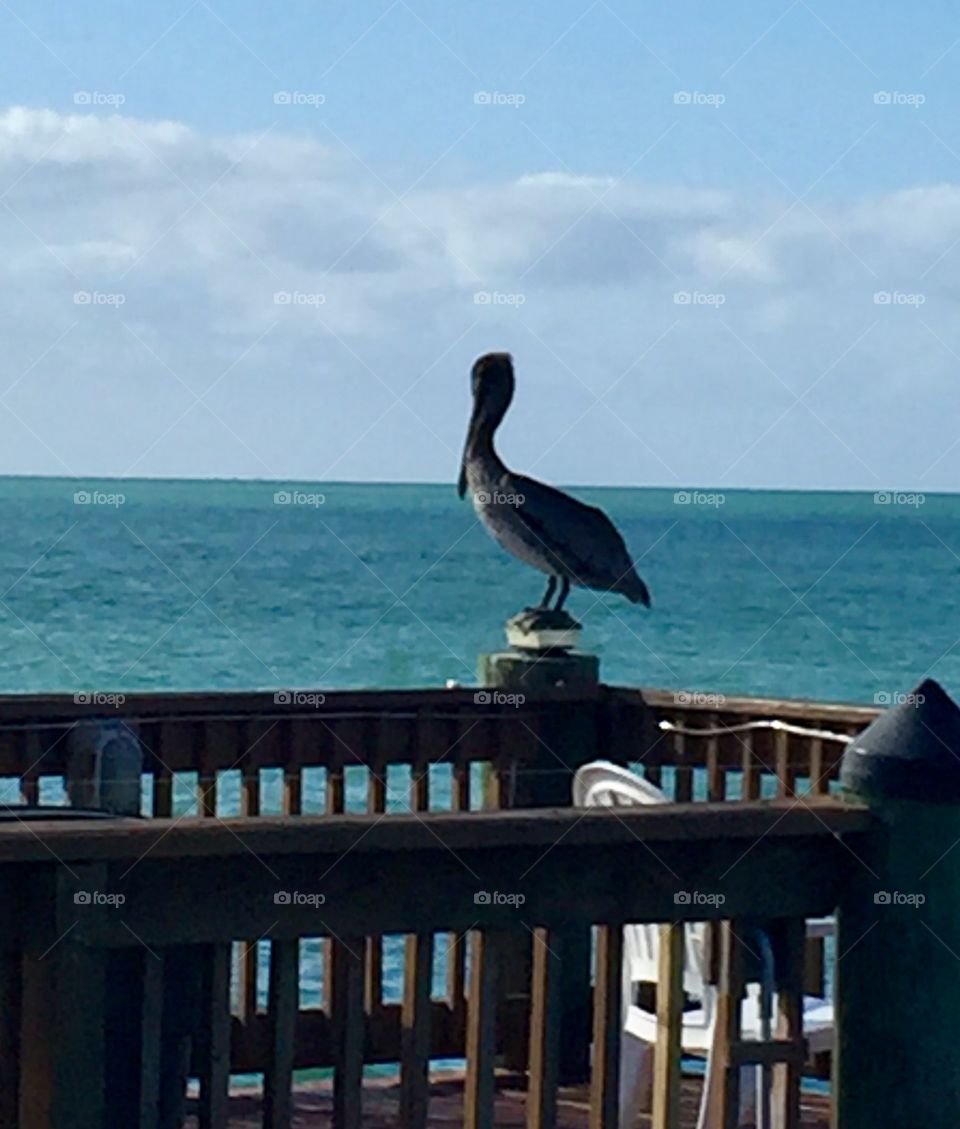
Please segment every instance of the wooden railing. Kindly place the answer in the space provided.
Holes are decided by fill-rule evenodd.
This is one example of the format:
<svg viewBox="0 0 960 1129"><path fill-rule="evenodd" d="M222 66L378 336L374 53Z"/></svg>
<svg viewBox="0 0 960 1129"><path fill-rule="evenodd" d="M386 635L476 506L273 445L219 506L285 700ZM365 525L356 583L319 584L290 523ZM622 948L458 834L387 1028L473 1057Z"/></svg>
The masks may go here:
<svg viewBox="0 0 960 1129"><path fill-rule="evenodd" d="M618 812L561 810L279 817L15 824L0 828L0 905L22 909L5 920L1 987L6 1001L22 998L23 1027L4 1009L0 1033L0 1123L32 1129L120 1124L154 1129L164 1044L162 1017L167 975L182 976L185 952L198 964L200 1123L210 1129L226 1129L231 1040L237 1035L229 1000L231 943L238 937L270 936L272 945L263 1052L266 1127L281 1129L290 1125L291 1088L299 1041L297 947L306 937L332 939L330 993L324 1013L329 1040L320 1055L334 1065L334 1129L358 1129L362 1110L362 1067L378 1054L365 991L371 961L365 939L398 932L407 935L407 972L399 1030L402 1125L424 1129L428 1110L428 1064L438 1012L430 1004L432 953L437 935L472 936L471 980L466 1011L465 1126L486 1129L493 1125L497 984L511 937L533 938L532 1006L524 1019L530 1042L528 1129L555 1125L562 1018L556 976L569 930L598 927L593 1014L591 1126L612 1129L617 1125L622 937L627 921L664 922L660 1006L665 1017L661 1064L679 1061L681 920L723 920L720 966L721 1072L714 1100L719 1125L736 1125L738 1065L759 1060L777 1064L776 1095L788 1126L798 1124L803 922L842 905L853 861L877 832L865 810L823 797L809 801L667 805ZM739 940L756 921L763 921L778 950L779 1023L773 1044L746 1043L740 1038L737 1003L750 960ZM665 1129L679 1125L677 1068L665 1066L655 1094L654 1124ZM722 891L725 900L694 904L677 902L678 890ZM111 1035L110 1009L122 983L125 1034ZM509 900L477 899L480 890L507 893ZM462 984L454 979L452 1008L461 1006ZM322 908L294 895L323 893Z"/></svg>
<svg viewBox="0 0 960 1129"><path fill-rule="evenodd" d="M128 695L121 700L59 696L0 698L0 776L19 780L26 801L63 791L63 782L89 770L89 762L76 753L77 724L104 720L123 734L135 735L145 754L146 813L160 819L192 812L201 816L325 813L335 817L352 808L380 817L389 809L458 811L569 804L571 775L578 765L599 757L635 765L677 801L793 795L796 790L825 794L836 774L842 743L761 728L701 736L660 729L662 720L686 730L732 729L758 721L780 719L836 733L855 733L877 714L873 709L600 686L595 692L571 691L520 703L475 690ZM368 1062L397 1062L402 1053L404 994L424 967L424 948L414 937L387 939L402 954L405 988L384 995L384 936L373 933L363 939L363 998L366 1015L365 1056ZM262 1071L270 1038L263 964L269 944L253 932L233 937L236 987L230 1064L233 1072ZM299 994L292 1054L296 1067L333 1066L339 1037L329 1022L337 959L329 937L309 942L302 948L312 990ZM453 932L445 941L445 991L429 995L431 1057L464 1057L467 1041L465 939ZM501 1040L513 1064L524 1065L527 1057L526 1033L516 1014L526 1006L530 965L514 953L521 964L497 1008ZM581 952L579 1024L589 1021L582 1001L589 989L586 956ZM809 954L808 984L813 987L824 968L822 951ZM565 737L577 733L572 753Z"/></svg>

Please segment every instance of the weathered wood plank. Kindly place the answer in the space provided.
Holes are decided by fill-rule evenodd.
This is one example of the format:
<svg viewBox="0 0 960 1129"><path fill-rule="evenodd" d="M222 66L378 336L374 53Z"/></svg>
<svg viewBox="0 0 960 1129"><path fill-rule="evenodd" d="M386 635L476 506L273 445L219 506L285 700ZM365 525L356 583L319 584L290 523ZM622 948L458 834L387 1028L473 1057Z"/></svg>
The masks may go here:
<svg viewBox="0 0 960 1129"><path fill-rule="evenodd" d="M152 800L152 810L154 818L169 818L172 814L173 784L172 774L163 766L159 766L153 775Z"/></svg>
<svg viewBox="0 0 960 1129"><path fill-rule="evenodd" d="M659 956L657 1002L657 1015L658 1027L654 1061L653 1107L651 1129L678 1129L680 1122L680 1094L682 1039L684 946L684 926L681 922L661 925L659 929Z"/></svg>
<svg viewBox="0 0 960 1129"><path fill-rule="evenodd" d="M22 1004L22 958L20 952L0 952L0 1129L17 1129L19 1122L20 1067Z"/></svg>
<svg viewBox="0 0 960 1129"><path fill-rule="evenodd" d="M21 778L21 795L24 803L35 804L39 802L39 778L43 770L42 765L44 753L40 733L27 731L28 732L10 735L15 738L11 752L17 762L17 770Z"/></svg>
<svg viewBox="0 0 960 1129"><path fill-rule="evenodd" d="M277 703L274 691L185 693L127 692L123 702L110 709L110 717L137 717L145 720L231 718L296 718L307 722L347 715L391 715L412 718L423 708L434 709L439 717L462 711L480 717L489 715L491 707L475 703L475 690L465 687L456 689L373 690L323 691L323 702L303 708ZM780 699L724 697L723 711L727 717L778 717L803 723L815 718L828 728L838 728L846 724L862 729L881 712L874 707ZM55 726L91 716L89 705L77 705L72 694L0 695L0 726L27 725ZM639 710L647 706L659 712L682 712L698 725L713 706L692 704L678 708L675 690L643 689L603 686L588 697L581 686L551 689L550 700L601 700ZM516 711L508 710L505 715L512 718Z"/></svg>
<svg viewBox="0 0 960 1129"><path fill-rule="evenodd" d="M325 722L323 726L323 746L327 754L328 764L325 789L325 808L328 816L342 815L345 807L345 781L344 776L343 743L339 739L334 726ZM334 965L333 942L329 938L322 940L322 951L321 956L328 1014L333 1022L334 990L335 971Z"/></svg>
<svg viewBox="0 0 960 1129"><path fill-rule="evenodd" d="M810 791L817 795L822 795L827 793L829 789L828 771L825 769L824 744L821 738L811 738L809 745L809 773Z"/></svg>
<svg viewBox="0 0 960 1129"><path fill-rule="evenodd" d="M241 769L240 805L241 817L248 818L260 815L261 797L259 764L250 752L259 735L253 722L232 727L233 746L229 753L233 759L233 764ZM243 1022L249 1022L258 1011L258 966L259 962L258 943L256 939L247 939L240 944L238 958L239 1016Z"/></svg>
<svg viewBox="0 0 960 1129"><path fill-rule="evenodd" d="M476 890L505 891L524 896L523 919L557 927L574 923L676 920L676 889L721 891L727 901L689 907L700 919L719 919L728 913L750 917L819 916L832 913L840 898L853 856L865 848L865 836L839 841L834 834L845 818L818 818L802 804L788 814L777 804L762 804L763 819L744 819L739 805L727 804L726 819L707 820L715 833L708 843L685 820L660 822L662 806L583 817L574 810L539 824L534 812L523 818L510 812L508 833L501 838L478 835L484 846L455 846L456 819L448 837L433 830L446 816L390 817L371 827L365 819L363 837L326 836L321 821L301 816L282 821L286 833L272 841L273 849L257 849L252 842L238 856L226 842L223 857L198 851L184 869L175 843L181 833L195 841L199 829L234 840L227 827L199 820L171 829L153 854L143 852L139 834L124 842L126 856L137 866L118 860L118 889L125 893L123 925L110 907L91 906L78 927L91 943L130 945L130 930L149 944L191 943L271 932L274 937L310 936L326 930L341 936L430 929L516 928L517 910L509 901L475 905ZM324 926L319 926L315 906L290 904L277 922L274 898L277 889L314 890L318 874L324 874ZM390 818L401 820L416 844L397 850L397 836L386 826ZM411 893L411 872L431 875ZM274 820L251 820L250 834ZM455 818L483 823L486 817L473 815ZM182 914L183 899L189 899L193 912ZM544 841L539 833L549 827L553 833ZM860 825L860 812L846 812ZM638 838L653 844L654 854ZM661 834L669 826L673 839Z"/></svg>
<svg viewBox="0 0 960 1129"><path fill-rule="evenodd" d="M56 949L57 974L58 1018L53 1040L54 1063L51 1124L56 1129L66 1126L99 1126L104 1116L104 1043L105 961L103 952L74 944L67 938Z"/></svg>
<svg viewBox="0 0 960 1129"><path fill-rule="evenodd" d="M726 792L726 778L720 758L720 737L714 734L705 738L706 744L707 783L708 801L713 802L724 800ZM719 719L715 713L710 713L707 718L706 723L707 728L713 728L718 725Z"/></svg>
<svg viewBox="0 0 960 1129"><path fill-rule="evenodd" d="M19 1037L20 1058L18 1075L19 1087L19 1118L10 1121L10 1129L29 1126L38 1129L51 1129L51 1099L53 1088L52 1034L57 1022L56 1010L57 1004L56 963L53 959L46 959L42 950L25 953L22 962L22 1022Z"/></svg>
<svg viewBox="0 0 960 1129"><path fill-rule="evenodd" d="M693 797L693 772L686 762L686 755L685 734L673 734L673 741L674 758L677 765L675 772L675 784L674 801L680 803L691 802Z"/></svg>
<svg viewBox="0 0 960 1129"><path fill-rule="evenodd" d="M104 868L94 865L78 865L70 869L57 865L51 886L61 924L45 949L25 953L22 1010L20 1124L31 1129L58 1129L75 1126L101 1126L105 1115L105 1022L106 1004L105 953L77 943L75 923L86 906L75 901L75 894L104 889Z"/></svg>
<svg viewBox="0 0 960 1129"><path fill-rule="evenodd" d="M204 963L200 1068L200 1093L197 1107L198 1129L228 1129L228 1097L230 1062L230 1014L229 999L231 950L229 944L218 943L207 946L203 955Z"/></svg>
<svg viewBox="0 0 960 1129"><path fill-rule="evenodd" d="M803 984L806 931L804 919L794 919L784 924L783 951L783 967L778 978L777 1011L775 1033L777 1038L791 1043L797 1053L791 1062L775 1067L773 1079L773 1110L777 1129L800 1129L800 1091L804 1058L803 1049Z"/></svg>
<svg viewBox="0 0 960 1129"><path fill-rule="evenodd" d="M383 940L381 935L366 937L364 1009L369 1017L381 1008L383 993ZM387 767L385 762L372 765L368 774L367 787L367 812L377 817L386 811L387 801ZM374 739L379 741L384 727L380 725L380 731Z"/></svg>
<svg viewBox="0 0 960 1129"><path fill-rule="evenodd" d="M424 850L436 845L438 835L450 850L486 849L497 846L550 846L559 841L580 846L621 843L640 838L651 844L673 842L743 844L753 839L819 839L870 832L880 825L863 806L824 796L800 805L788 800L735 803L662 804L620 811L557 809L387 815L373 826L365 815L317 816L262 816L256 820L98 820L14 822L0 826L0 861L49 861L51 847L61 859L159 858L268 855L278 853L329 854Z"/></svg>
<svg viewBox="0 0 960 1129"><path fill-rule="evenodd" d="M162 951L156 954L144 949L141 958L142 966L141 1039L140 1072L140 1110L139 1129L159 1129L159 1117L164 981L164 962Z"/></svg>
<svg viewBox="0 0 960 1129"><path fill-rule="evenodd" d="M622 926L605 926L598 927L596 945L596 970L594 992L594 1026L589 1129L619 1129L619 1101L620 1047L622 1031L622 981L623 935Z"/></svg>
<svg viewBox="0 0 960 1129"><path fill-rule="evenodd" d="M761 790L761 763L755 752L755 735L753 731L748 731L739 735L743 747L742 760L742 800L750 801L759 799Z"/></svg>
<svg viewBox="0 0 960 1129"><path fill-rule="evenodd" d="M499 969L498 953L499 937L494 933L476 931L471 936L471 971L466 1043L467 1073L464 1094L464 1129L493 1129L497 984Z"/></svg>
<svg viewBox="0 0 960 1129"><path fill-rule="evenodd" d="M352 936L334 941L332 947L332 1018L336 1035L336 1052L334 1078L333 1129L361 1129L362 1115L362 1077L364 1053L363 964L363 937Z"/></svg>
<svg viewBox="0 0 960 1129"><path fill-rule="evenodd" d="M713 1048L712 1091L708 1097L711 1123L719 1129L739 1129L740 1067L733 1054L733 1046L741 1040L740 1017L740 1000L744 985L743 956L740 922L725 921L719 928L720 940L720 976Z"/></svg>
<svg viewBox="0 0 960 1129"><path fill-rule="evenodd" d="M458 1022L463 1025L464 1035L466 1028L466 933L452 932L446 937L447 953L447 997L457 1016ZM470 764L462 759L456 759L452 765L451 798L452 812L470 812Z"/></svg>
<svg viewBox="0 0 960 1129"><path fill-rule="evenodd" d="M217 771L220 766L238 755L238 737L236 724L219 720L208 722L201 730L202 743L199 753L200 768L199 797L201 815L216 815L217 791Z"/></svg>
<svg viewBox="0 0 960 1129"><path fill-rule="evenodd" d="M560 937L554 931L538 928L534 934L532 990L529 1043L529 1077L526 1122L527 1129L556 1129L559 1068L560 1022L560 963L562 951Z"/></svg>
<svg viewBox="0 0 960 1129"><path fill-rule="evenodd" d="M795 764L791 762L791 744L789 734L779 729L774 735L774 743L776 763L777 787L777 796L782 797L791 797L795 795L795 787L797 772Z"/></svg>
<svg viewBox="0 0 960 1129"><path fill-rule="evenodd" d="M805 942L803 964L803 990L805 994L820 997L825 997L826 954L825 947L825 941L823 937L806 937Z"/></svg>
<svg viewBox="0 0 960 1129"><path fill-rule="evenodd" d="M429 932L406 937L405 953L404 989L401 1022L400 1068L401 1084L401 1123L405 1129L426 1129L428 1120L429 1090L430 1018L431 982L433 958L433 936Z"/></svg>
<svg viewBox="0 0 960 1129"><path fill-rule="evenodd" d="M264 1074L263 1107L263 1129L290 1129L292 1114L292 1094L296 1020L299 1001L299 944L297 940L272 941L270 955L268 1015L269 1046Z"/></svg>

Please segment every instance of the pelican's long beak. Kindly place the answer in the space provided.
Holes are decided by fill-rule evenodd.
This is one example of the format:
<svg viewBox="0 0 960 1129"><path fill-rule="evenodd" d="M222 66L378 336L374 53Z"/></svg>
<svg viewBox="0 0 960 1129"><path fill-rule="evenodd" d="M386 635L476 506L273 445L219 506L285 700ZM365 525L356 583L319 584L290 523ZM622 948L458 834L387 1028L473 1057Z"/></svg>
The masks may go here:
<svg viewBox="0 0 960 1129"><path fill-rule="evenodd" d="M469 422L462 455L457 489L459 497L462 499L466 493L467 485L466 464L474 436L478 426L481 414L479 400L475 398L472 414Z"/></svg>

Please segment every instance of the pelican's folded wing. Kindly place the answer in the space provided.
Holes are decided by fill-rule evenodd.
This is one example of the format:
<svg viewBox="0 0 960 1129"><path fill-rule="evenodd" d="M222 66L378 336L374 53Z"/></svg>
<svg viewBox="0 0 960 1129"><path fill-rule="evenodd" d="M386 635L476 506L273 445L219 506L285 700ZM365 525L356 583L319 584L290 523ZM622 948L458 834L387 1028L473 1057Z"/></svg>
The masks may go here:
<svg viewBox="0 0 960 1129"><path fill-rule="evenodd" d="M622 592L644 604L650 602L645 587L637 575L622 536L602 510L584 503L559 490L524 476L510 475L510 490L518 496L517 507L518 515L531 534L559 561L572 580L584 586Z"/></svg>

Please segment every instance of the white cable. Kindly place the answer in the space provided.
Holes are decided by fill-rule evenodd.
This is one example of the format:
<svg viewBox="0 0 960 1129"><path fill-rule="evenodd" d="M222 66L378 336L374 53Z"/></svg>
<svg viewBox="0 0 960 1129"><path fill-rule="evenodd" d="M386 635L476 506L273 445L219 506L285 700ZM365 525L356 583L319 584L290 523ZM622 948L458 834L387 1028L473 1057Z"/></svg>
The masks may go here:
<svg viewBox="0 0 960 1129"><path fill-rule="evenodd" d="M796 735L843 743L849 743L853 738L847 735L825 730L807 728L776 719L747 722L739 725L702 728L689 728L677 725L667 720L660 720L659 725L660 729L682 735L699 736L719 736L757 729L770 729Z"/></svg>

